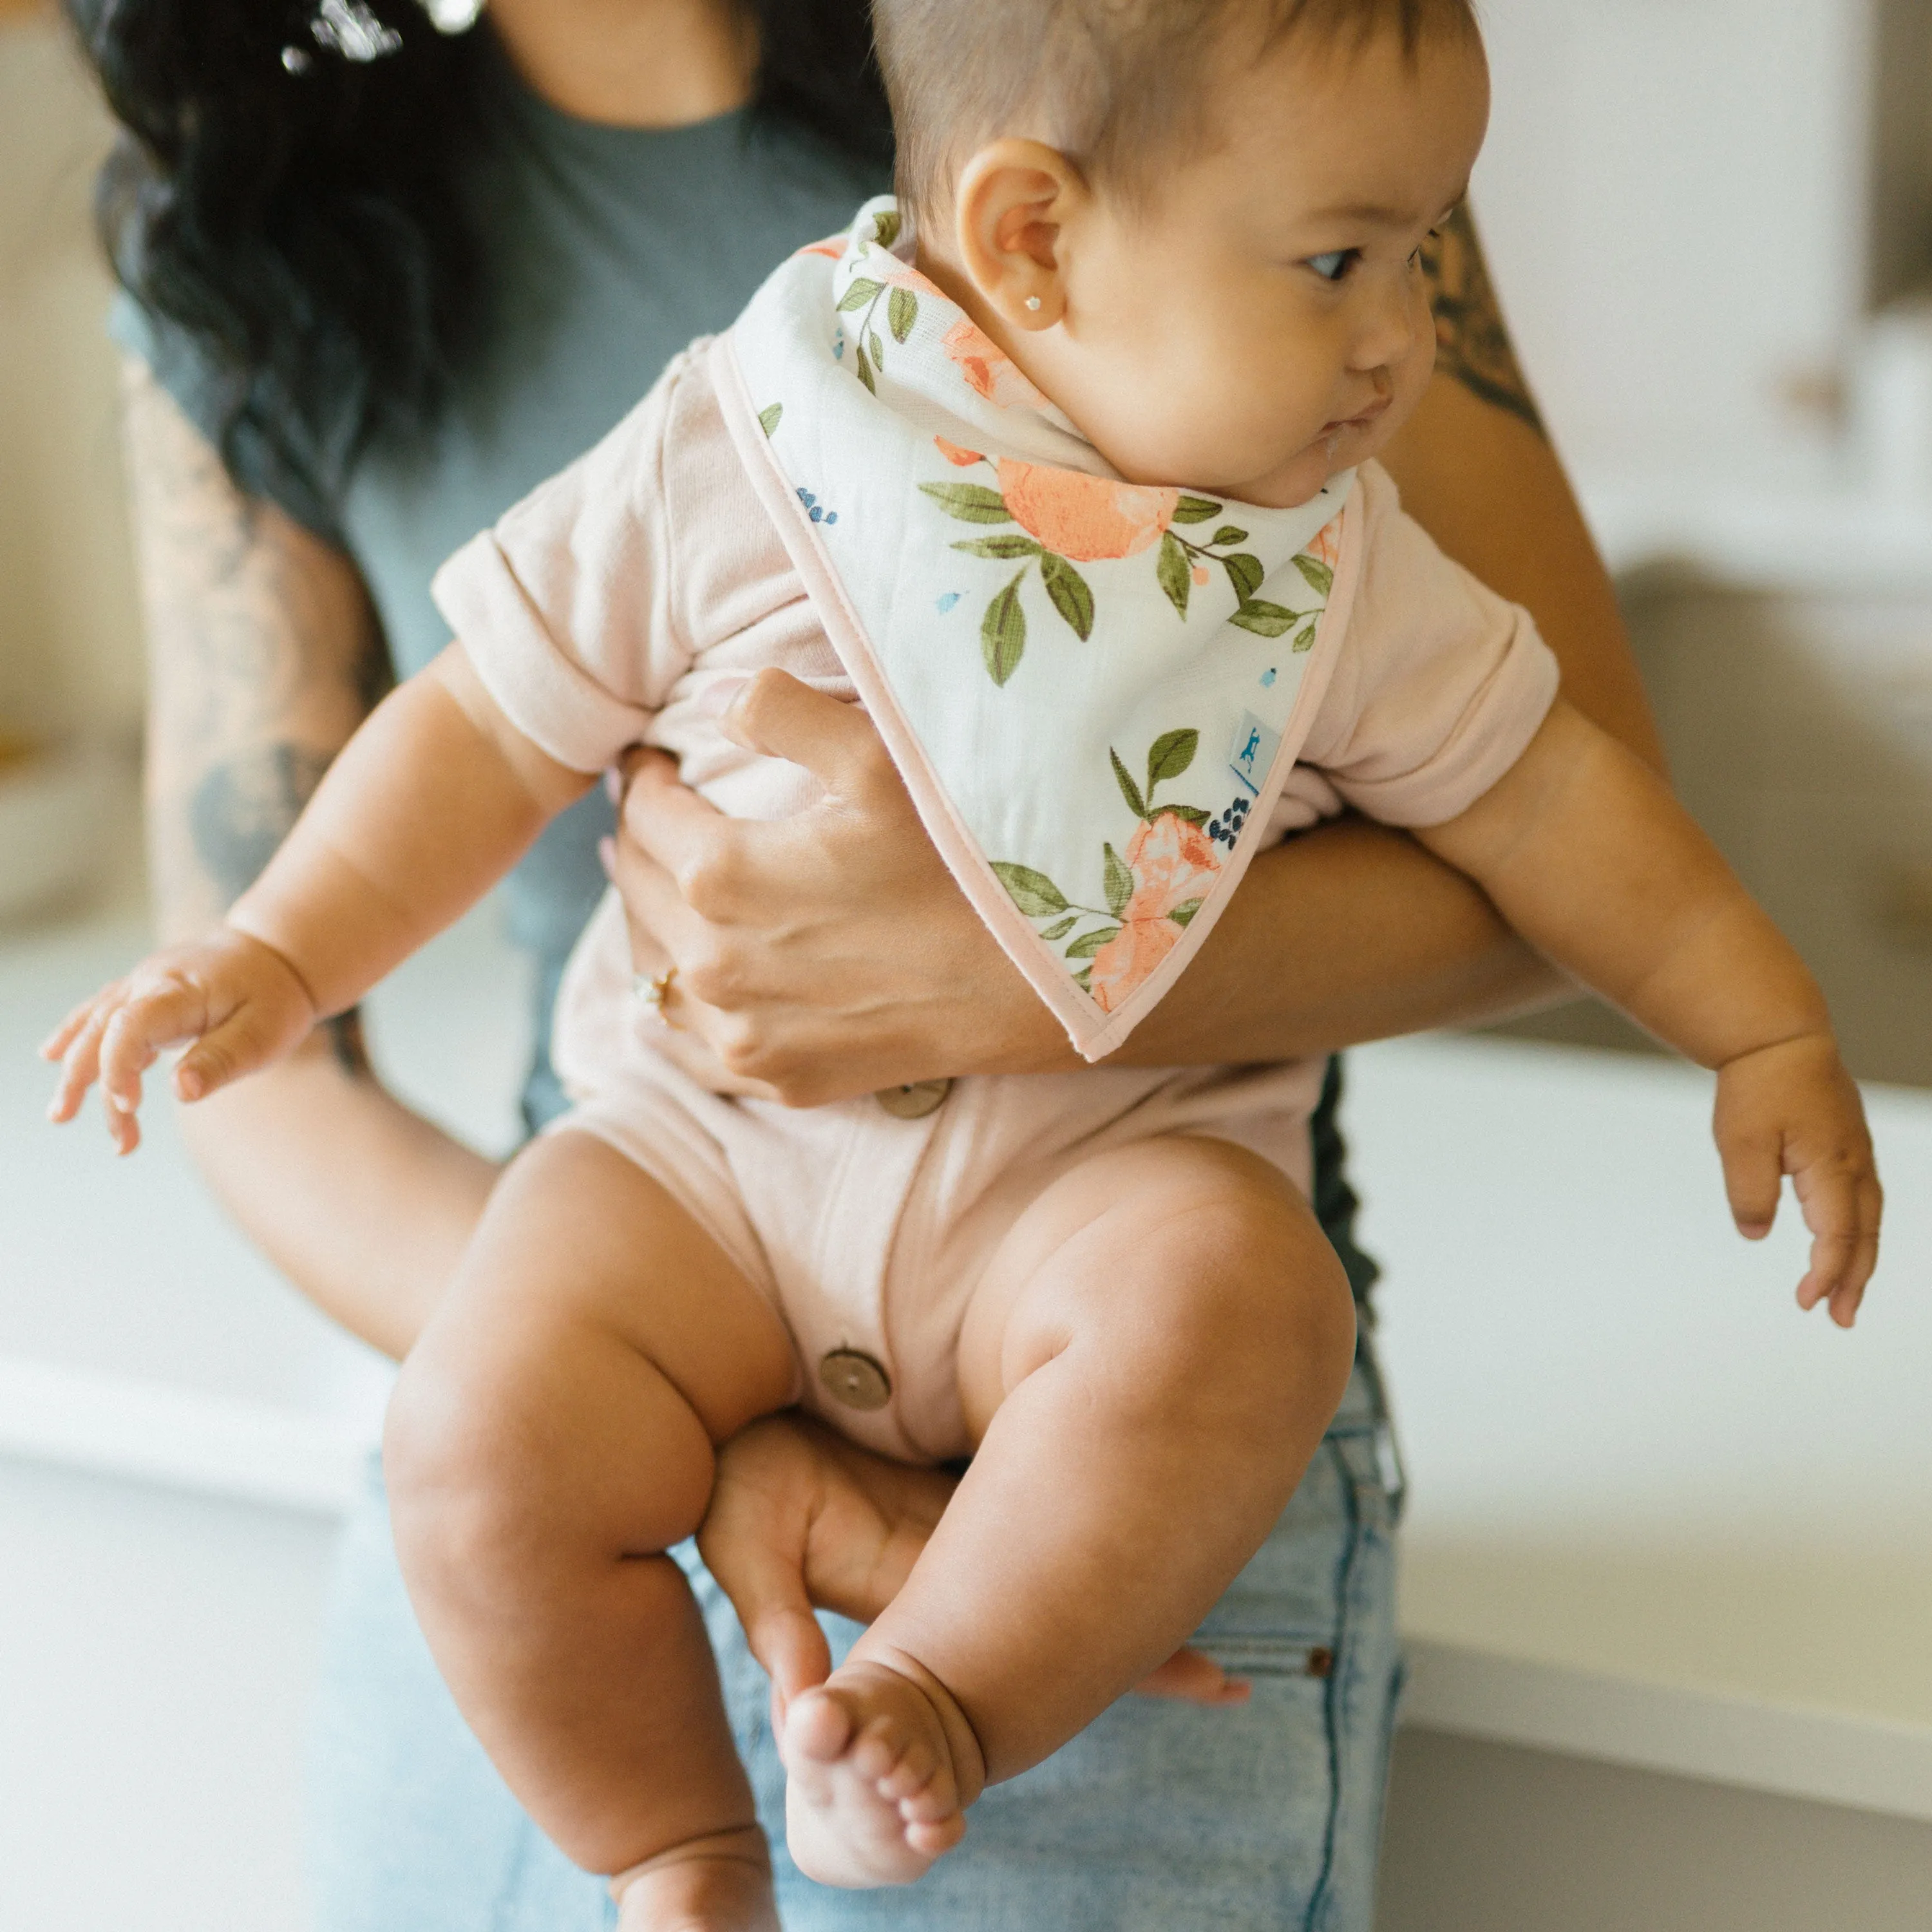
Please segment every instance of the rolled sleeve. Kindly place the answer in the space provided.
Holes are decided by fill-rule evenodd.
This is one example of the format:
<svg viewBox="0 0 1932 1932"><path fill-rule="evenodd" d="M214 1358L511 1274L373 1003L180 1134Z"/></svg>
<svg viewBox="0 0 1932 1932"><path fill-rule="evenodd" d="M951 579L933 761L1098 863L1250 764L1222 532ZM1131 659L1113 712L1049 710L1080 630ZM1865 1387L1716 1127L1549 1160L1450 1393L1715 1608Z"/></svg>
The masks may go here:
<svg viewBox="0 0 1932 1932"><path fill-rule="evenodd" d="M431 589L439 609L464 646L485 687L512 723L548 756L580 772L598 771L641 739L692 655L671 620L671 565L663 498L662 447L669 393L688 364L682 357L640 405L591 452L539 488L452 556L438 572Z"/></svg>
<svg viewBox="0 0 1932 1932"><path fill-rule="evenodd" d="M1559 668L1527 612L1502 598L1444 555L1417 524L1401 512L1393 484L1379 471L1365 472L1367 551L1357 604L1343 646L1344 657L1304 752L1348 804L1381 822L1418 829L1445 823L1468 808L1511 769L1540 728L1558 692Z"/></svg>
<svg viewBox="0 0 1932 1932"><path fill-rule="evenodd" d="M464 646L485 688L512 724L549 757L574 770L593 773L610 765L626 748L640 740L652 715L648 707L627 702L590 674L550 627L538 603L520 580L494 530L481 532L440 567L432 586L436 604Z"/></svg>

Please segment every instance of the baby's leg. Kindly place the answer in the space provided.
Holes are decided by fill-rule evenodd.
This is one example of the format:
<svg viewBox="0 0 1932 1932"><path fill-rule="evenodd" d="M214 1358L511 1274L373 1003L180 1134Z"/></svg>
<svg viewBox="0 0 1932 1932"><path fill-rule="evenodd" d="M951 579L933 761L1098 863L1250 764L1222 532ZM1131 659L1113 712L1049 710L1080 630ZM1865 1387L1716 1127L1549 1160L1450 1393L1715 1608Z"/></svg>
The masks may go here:
<svg viewBox="0 0 1932 1932"><path fill-rule="evenodd" d="M1342 1396L1352 1361L1354 1323L1348 1283L1305 1201L1274 1168L1229 1143L1176 1138L1098 1156L1056 1181L1021 1216L973 1295L961 1342L960 1386L978 1454L905 1587L824 1689L794 1700L784 1721L790 1846L802 1870L827 1883L862 1886L909 1881L963 1833L962 1812L985 1783L1011 1778L1058 1748L1184 1642L1278 1520Z"/></svg>
<svg viewBox="0 0 1932 1932"><path fill-rule="evenodd" d="M715 1444L790 1398L794 1370L791 1342L765 1298L660 1186L601 1140L570 1131L540 1139L515 1162L496 1189L461 1268L404 1369L390 1410L384 1448L399 1553L413 1603L440 1666L464 1714L519 1798L565 1852L590 1870L613 1874L658 1861L626 1894L623 1924L667 1928L776 1928L765 1854L748 1785L734 1754L703 1624L681 1571L662 1552L696 1530L710 1498Z"/></svg>

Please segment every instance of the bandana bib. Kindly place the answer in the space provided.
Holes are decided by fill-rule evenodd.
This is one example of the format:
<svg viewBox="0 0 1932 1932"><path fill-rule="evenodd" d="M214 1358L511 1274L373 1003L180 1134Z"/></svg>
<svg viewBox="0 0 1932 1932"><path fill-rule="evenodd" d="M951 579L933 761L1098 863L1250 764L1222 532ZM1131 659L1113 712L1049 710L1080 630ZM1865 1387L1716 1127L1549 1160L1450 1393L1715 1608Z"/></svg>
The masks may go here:
<svg viewBox="0 0 1932 1932"><path fill-rule="evenodd" d="M844 241L815 244L778 268L712 355L732 440L938 848L983 920L1089 1060L1114 1049L1174 983L1213 926L1255 852L1328 679L1359 572L1352 472L1296 509L1262 508L1179 488L1128 484L957 305L914 268L912 238L894 200L868 202Z"/></svg>

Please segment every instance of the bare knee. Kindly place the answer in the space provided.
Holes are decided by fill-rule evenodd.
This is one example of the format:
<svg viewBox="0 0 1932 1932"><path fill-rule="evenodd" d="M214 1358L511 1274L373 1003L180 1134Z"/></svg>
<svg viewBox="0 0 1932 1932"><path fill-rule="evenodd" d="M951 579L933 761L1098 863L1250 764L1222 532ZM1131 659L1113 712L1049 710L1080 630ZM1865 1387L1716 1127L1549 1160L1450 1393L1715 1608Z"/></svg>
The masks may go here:
<svg viewBox="0 0 1932 1932"><path fill-rule="evenodd" d="M1154 1144L1107 1178L1117 1202L1094 1226L1098 1239L1087 1305L1114 1330L1132 1365L1129 1372L1150 1409L1244 1444L1259 1460L1277 1447L1291 1460L1305 1458L1341 1401L1353 1366L1356 1337L1354 1299L1346 1274L1303 1196L1276 1170L1244 1148L1205 1139Z"/></svg>
<svg viewBox="0 0 1932 1932"><path fill-rule="evenodd" d="M695 1531L708 1498L712 1466L709 1442L694 1426L693 1439L649 1456L649 1493L640 1508L637 1469L626 1473L625 1507L609 1507L611 1470L595 1466L594 1431L580 1432L569 1403L520 1376L514 1361L436 1346L434 1336L404 1364L390 1403L383 1431L382 1462L399 1559L412 1592L479 1614L516 1610L531 1592L550 1589L569 1576L663 1550Z"/></svg>

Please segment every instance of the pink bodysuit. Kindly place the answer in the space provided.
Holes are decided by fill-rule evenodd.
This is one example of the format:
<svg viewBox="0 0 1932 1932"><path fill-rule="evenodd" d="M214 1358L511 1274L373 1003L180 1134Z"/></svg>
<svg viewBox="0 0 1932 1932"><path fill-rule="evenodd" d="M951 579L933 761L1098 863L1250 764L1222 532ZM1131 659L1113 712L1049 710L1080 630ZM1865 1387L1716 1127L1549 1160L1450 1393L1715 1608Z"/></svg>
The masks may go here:
<svg viewBox="0 0 1932 1932"><path fill-rule="evenodd" d="M635 1001L622 909L610 896L585 931L560 995L552 1053L575 1107L552 1130L596 1133L664 1184L774 1303L798 1348L798 1396L851 1438L900 1458L941 1460L968 1450L953 1366L963 1309L986 1262L1019 1214L1052 1180L1094 1152L1164 1134L1212 1135L1253 1150L1307 1190L1321 1063L1162 1071L1100 1066L1060 1076L968 1078L805 1111L710 1094L654 1049L658 1020ZM436 601L506 715L551 758L592 773L638 742L674 753L686 782L728 814L775 819L807 806L816 788L801 769L732 746L699 701L711 680L773 665L843 699L856 693L726 428L712 344L700 344L674 362L648 397L598 446L457 553L436 579ZM1359 478L1362 563L1348 631L1268 831L1274 842L1350 807L1393 826L1426 826L1457 816L1520 756L1555 699L1558 670L1528 619L1445 558L1400 507L1388 475L1372 464Z"/></svg>

